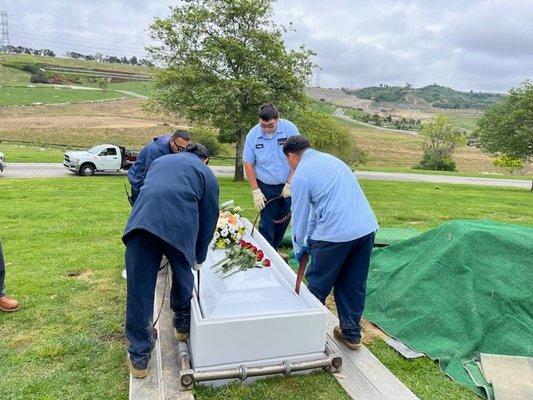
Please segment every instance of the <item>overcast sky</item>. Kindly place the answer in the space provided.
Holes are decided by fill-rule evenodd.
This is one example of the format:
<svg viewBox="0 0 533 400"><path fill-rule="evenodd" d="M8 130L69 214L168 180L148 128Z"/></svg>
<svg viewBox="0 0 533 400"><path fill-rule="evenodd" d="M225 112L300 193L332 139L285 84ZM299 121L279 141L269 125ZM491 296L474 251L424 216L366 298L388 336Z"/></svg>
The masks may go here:
<svg viewBox="0 0 533 400"><path fill-rule="evenodd" d="M350 86L354 88L381 84L404 84L408 81L417 87L437 83L461 90L507 91L511 87L533 77L533 0L415 0L411 1L305 0L279 0L276 6L275 21L285 25L292 20L297 31L286 34L286 42L289 47L297 47L302 43L317 53L316 62L322 69L312 81L326 87ZM11 44L39 48L51 48L60 56L69 50L93 54L99 51L106 54L144 57L144 47L150 43L146 29L154 17L168 15L168 5L178 3L161 0L0 0L0 11L8 11Z"/></svg>

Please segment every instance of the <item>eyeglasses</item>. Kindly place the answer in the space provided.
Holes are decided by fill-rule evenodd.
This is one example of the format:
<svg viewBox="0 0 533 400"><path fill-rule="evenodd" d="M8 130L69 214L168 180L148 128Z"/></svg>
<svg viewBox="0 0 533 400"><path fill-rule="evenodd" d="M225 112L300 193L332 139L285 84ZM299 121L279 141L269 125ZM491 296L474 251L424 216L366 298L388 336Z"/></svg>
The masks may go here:
<svg viewBox="0 0 533 400"><path fill-rule="evenodd" d="M186 148L177 144L175 140L176 139L172 139L173 142L177 149L177 152L181 152L185 151Z"/></svg>
<svg viewBox="0 0 533 400"><path fill-rule="evenodd" d="M276 126L276 122L272 122L274 123L266 124L260 123L260 127L263 129L271 129L275 127Z"/></svg>

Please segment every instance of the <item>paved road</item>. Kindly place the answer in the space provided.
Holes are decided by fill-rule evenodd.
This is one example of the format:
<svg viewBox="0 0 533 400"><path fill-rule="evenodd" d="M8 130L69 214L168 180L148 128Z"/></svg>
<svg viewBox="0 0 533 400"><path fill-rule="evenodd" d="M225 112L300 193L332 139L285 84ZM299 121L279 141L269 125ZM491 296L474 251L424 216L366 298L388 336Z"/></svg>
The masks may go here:
<svg viewBox="0 0 533 400"><path fill-rule="evenodd" d="M62 164L56 163L10 163L4 171L3 173L0 173L0 178L39 178L62 177L77 176L77 175L67 170ZM233 167L229 166L212 166L211 168L217 176L233 176ZM127 171L117 171L113 172L97 173L97 175L112 176L127 176Z"/></svg>
<svg viewBox="0 0 533 400"><path fill-rule="evenodd" d="M412 173L399 173L368 171L363 171L357 170L356 174L359 179L366 179L392 181L408 181L459 184L514 187L527 189L531 189L531 181L524 180L465 177L457 176L414 174ZM66 170L62 164L54 163L10 163L3 173L0 173L0 178L36 178L77 176ZM216 176L233 176L234 167L230 166L210 166ZM126 176L126 171L99 174L110 176Z"/></svg>

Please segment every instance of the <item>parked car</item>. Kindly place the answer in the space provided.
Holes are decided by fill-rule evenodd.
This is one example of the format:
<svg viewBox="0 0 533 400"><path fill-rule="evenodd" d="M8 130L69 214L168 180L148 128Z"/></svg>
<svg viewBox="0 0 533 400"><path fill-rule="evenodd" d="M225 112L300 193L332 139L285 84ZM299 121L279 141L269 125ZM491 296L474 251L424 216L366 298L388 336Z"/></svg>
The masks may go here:
<svg viewBox="0 0 533 400"><path fill-rule="evenodd" d="M0 172L2 172L6 167L7 166L4 154L1 151L0 154Z"/></svg>
<svg viewBox="0 0 533 400"><path fill-rule="evenodd" d="M130 168L136 160L138 153L132 150L128 150L124 147L110 144L99 144L88 150L80 151L68 151L65 153L63 165L69 170L83 176L92 176L95 172L108 171L115 171L126 170Z"/></svg>

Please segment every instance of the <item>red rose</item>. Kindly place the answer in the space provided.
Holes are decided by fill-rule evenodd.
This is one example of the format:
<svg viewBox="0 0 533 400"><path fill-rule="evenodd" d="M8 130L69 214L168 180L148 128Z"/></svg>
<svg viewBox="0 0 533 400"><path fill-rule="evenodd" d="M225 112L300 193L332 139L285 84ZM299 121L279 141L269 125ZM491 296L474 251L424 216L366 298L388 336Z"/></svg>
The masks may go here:
<svg viewBox="0 0 533 400"><path fill-rule="evenodd" d="M265 258L266 259L263 259L262 263L264 267L270 267L271 263L269 259Z"/></svg>
<svg viewBox="0 0 533 400"><path fill-rule="evenodd" d="M256 254L258 249L254 246L252 245L251 244L250 249L254 254Z"/></svg>
<svg viewBox="0 0 533 400"><path fill-rule="evenodd" d="M258 250L257 255L256 253L257 259L257 261L261 261L264 257L264 254L262 250Z"/></svg>

